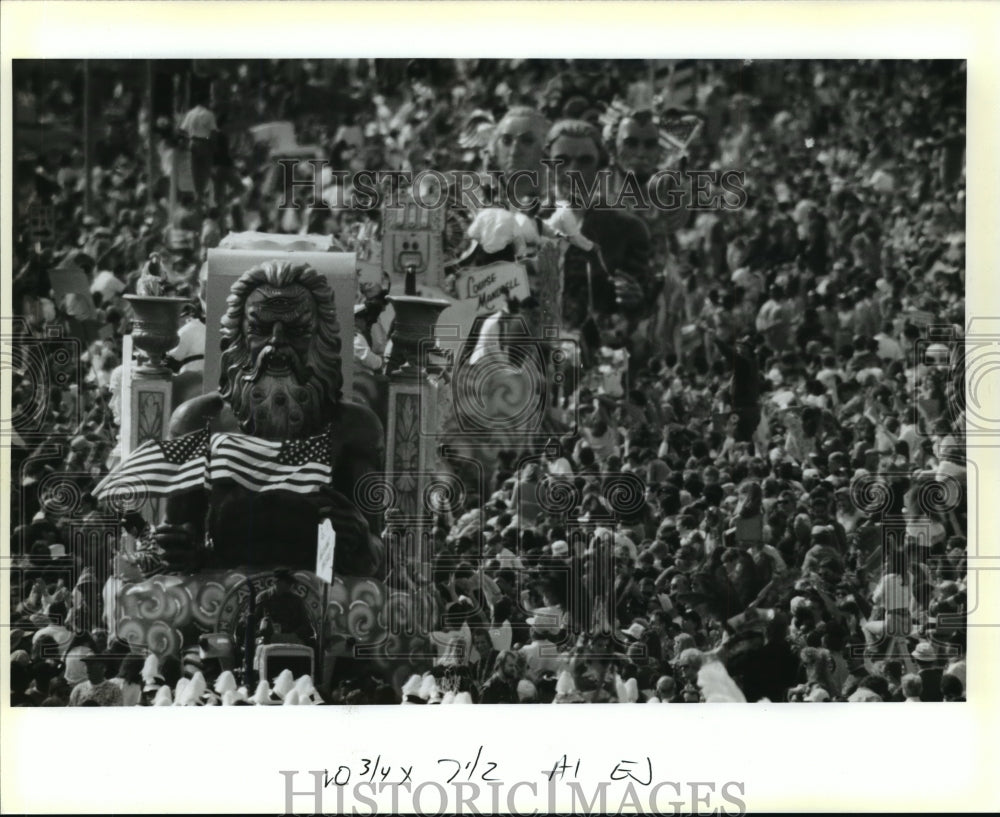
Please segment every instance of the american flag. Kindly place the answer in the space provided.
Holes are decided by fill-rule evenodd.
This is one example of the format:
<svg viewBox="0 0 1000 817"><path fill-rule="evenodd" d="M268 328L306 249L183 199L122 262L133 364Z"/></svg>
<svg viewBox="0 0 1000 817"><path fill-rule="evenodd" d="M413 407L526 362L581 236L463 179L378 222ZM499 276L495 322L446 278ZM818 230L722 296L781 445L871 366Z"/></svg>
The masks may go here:
<svg viewBox="0 0 1000 817"><path fill-rule="evenodd" d="M302 494L312 493L329 484L332 471L332 462L328 433L300 440L269 441L241 434L223 433L212 438L209 471L209 478L212 484L222 480L230 480L249 490L257 492L284 490Z"/></svg>
<svg viewBox="0 0 1000 817"><path fill-rule="evenodd" d="M204 482L208 452L209 432L206 428L172 440L149 440L133 451L117 469L102 480L94 489L94 496L99 500L122 495L141 496L163 496L202 486Z"/></svg>

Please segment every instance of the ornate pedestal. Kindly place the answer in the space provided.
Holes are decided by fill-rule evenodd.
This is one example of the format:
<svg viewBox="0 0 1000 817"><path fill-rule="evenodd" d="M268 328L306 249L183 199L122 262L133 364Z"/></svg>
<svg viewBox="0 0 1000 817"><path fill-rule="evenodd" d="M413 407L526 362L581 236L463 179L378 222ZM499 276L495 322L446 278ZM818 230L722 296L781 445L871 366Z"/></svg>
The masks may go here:
<svg viewBox="0 0 1000 817"><path fill-rule="evenodd" d="M448 301L410 296L389 296L396 315L391 338L393 350L389 366L389 390L386 470L389 474L397 500L395 506L404 517L418 517L424 514L423 496L428 481L436 472L436 440L421 433L421 428L435 428L432 415L437 409L437 383L432 378L436 371L432 347L426 342L432 339L437 316L450 305Z"/></svg>
<svg viewBox="0 0 1000 817"><path fill-rule="evenodd" d="M135 296L125 296L135 313L132 334L126 337L122 385L121 454L123 460L132 451L147 440L165 439L168 435L172 404L173 374L164 364L165 353L177 344L181 309L188 301L183 298ZM150 501L142 508L143 514L152 521L158 521L158 501Z"/></svg>
<svg viewBox="0 0 1000 817"><path fill-rule="evenodd" d="M433 496L442 492L450 493L438 461L437 436L420 433L422 429L437 428L436 415L440 403L438 393L440 386L436 376L441 370L431 343L438 314L450 305L448 301L404 295L389 297L396 315L391 338L394 350L389 366L389 398L388 402L386 480L393 512L387 525L390 583L400 580L402 573L431 564L433 553L430 533L433 521ZM405 582L395 589L404 590Z"/></svg>

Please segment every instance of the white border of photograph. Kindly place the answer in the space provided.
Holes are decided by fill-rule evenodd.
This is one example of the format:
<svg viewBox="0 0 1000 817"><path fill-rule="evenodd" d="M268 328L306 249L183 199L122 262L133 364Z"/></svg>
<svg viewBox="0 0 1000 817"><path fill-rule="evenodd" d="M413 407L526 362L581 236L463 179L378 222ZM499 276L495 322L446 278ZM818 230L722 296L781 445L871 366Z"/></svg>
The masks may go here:
<svg viewBox="0 0 1000 817"><path fill-rule="evenodd" d="M996 518L971 497L982 541L970 543L978 602L970 615L968 704L915 706L787 705L632 707L352 707L274 708L269 713L240 708L112 710L9 709L8 673L0 673L3 812L212 812L281 813L285 808L283 770L297 770L296 790L310 788L309 770L330 770L381 755L383 765L413 767L413 783L446 780L452 767L437 759L472 760L479 746L508 788L516 781L535 782L538 794L523 786L514 799L517 810L547 812L544 771L563 755L580 760L579 779L591 784L608 779L618 760L651 758L653 782L678 781L684 795L661 794L661 810L677 799L690 812L690 782L714 782L709 808L738 809L717 796L726 781L743 783L742 799L750 811L902 810L907 811L1000 810L998 716L1000 572L987 569L1000 550ZM2 3L2 74L2 305L0 315L9 315L11 271L11 58L61 58L472 56L489 57L963 58L968 60L968 317L1000 317L996 273L1000 268L998 159L1000 108L997 103L1000 8L983 4L835 3L536 3L344 4L298 3ZM998 482L997 449L969 448L987 490ZM3 372L0 394L9 410L9 373ZM2 638L0 666L8 667L9 642ZM571 806L565 788L554 805L563 811ZM7 482L10 456L3 450L0 471ZM1000 389L992 388L994 415L1000 415ZM299 812L315 811L310 800L295 800ZM437 798L427 792L425 810L437 811ZM0 609L9 610L6 574ZM476 805L485 814L492 808L486 795ZM8 531L0 531L5 556L9 555ZM336 811L336 800L329 793L323 809ZM377 803L389 809L388 791Z"/></svg>

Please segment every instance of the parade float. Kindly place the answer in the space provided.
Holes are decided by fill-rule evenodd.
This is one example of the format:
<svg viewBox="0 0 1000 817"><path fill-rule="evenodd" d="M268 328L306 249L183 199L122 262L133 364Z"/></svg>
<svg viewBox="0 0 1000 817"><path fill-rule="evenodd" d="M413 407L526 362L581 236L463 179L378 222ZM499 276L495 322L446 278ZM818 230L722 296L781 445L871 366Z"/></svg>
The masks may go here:
<svg viewBox="0 0 1000 817"><path fill-rule="evenodd" d="M142 296L131 299L137 320L126 347L129 361L123 387L122 464L99 485L99 497L119 514L140 511L148 521L147 536L129 548L153 547L157 565L143 574L125 552L112 581L113 631L137 652L179 656L204 649L207 637L246 687L292 666L327 689L339 660L368 660L371 672L390 681L428 668L435 654L429 636L441 617L431 583L431 528L437 514L463 511L469 496L485 496L486 475L503 447L541 455L545 440L560 429L550 398L569 393L574 355L558 329L559 255L555 243L533 248L533 263L501 259L476 268L444 263L446 213L412 206L385 209L380 228L354 253L337 252L322 236L231 235L207 255L205 368L200 395L163 365L162 354L176 342L179 314L176 299ZM388 282L386 322L392 347L381 379L385 401L373 398L380 390L356 385L373 376L356 368L350 354L352 311L369 281ZM309 618L311 634L262 633L260 599L271 597L283 574L296 607ZM488 323L504 317L501 341L489 342Z"/></svg>

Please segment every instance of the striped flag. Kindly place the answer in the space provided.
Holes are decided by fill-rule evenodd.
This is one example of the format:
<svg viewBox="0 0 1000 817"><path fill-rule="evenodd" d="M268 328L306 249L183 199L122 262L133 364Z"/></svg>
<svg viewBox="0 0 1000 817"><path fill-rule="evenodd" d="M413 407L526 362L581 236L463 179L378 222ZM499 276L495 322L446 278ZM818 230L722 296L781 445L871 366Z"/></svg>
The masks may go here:
<svg viewBox="0 0 1000 817"><path fill-rule="evenodd" d="M164 496L202 486L204 482L208 452L209 432L206 428L172 440L149 440L135 449L117 469L102 480L94 489L94 496L99 500L124 496Z"/></svg>
<svg viewBox="0 0 1000 817"><path fill-rule="evenodd" d="M697 89L699 78L699 68L697 60L673 60L670 67L669 84L669 99L672 107L692 107L696 102Z"/></svg>
<svg viewBox="0 0 1000 817"><path fill-rule="evenodd" d="M300 440L270 441L242 434L224 433L215 435L212 440L209 470L209 479L212 484L224 480L230 480L251 491L258 492L284 490L302 494L312 493L329 484L332 472L332 461L328 433Z"/></svg>

